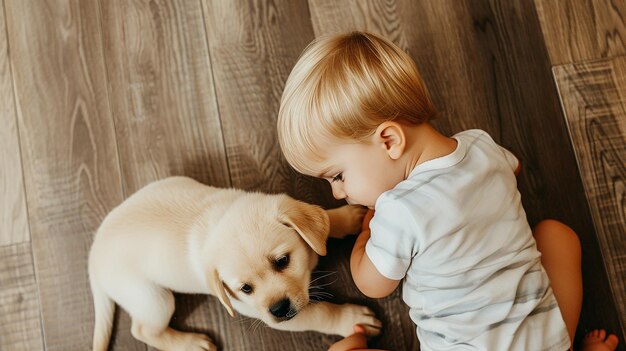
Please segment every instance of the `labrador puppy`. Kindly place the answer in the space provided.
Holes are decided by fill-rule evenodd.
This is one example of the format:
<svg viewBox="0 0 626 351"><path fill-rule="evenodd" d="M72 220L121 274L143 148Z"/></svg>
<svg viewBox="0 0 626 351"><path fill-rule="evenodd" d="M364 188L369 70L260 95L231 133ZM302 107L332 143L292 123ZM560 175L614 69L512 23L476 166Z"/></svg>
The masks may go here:
<svg viewBox="0 0 626 351"><path fill-rule="evenodd" d="M354 324L364 325L369 335L378 335L381 323L367 307L348 304L339 305L326 302L310 303L309 288L311 273L318 260L318 255L325 255L327 236L341 237L359 230L364 209L352 205L327 211L316 206L297 201L285 195L271 195L210 187L184 177L171 177L148 185L131 196L107 215L97 232L89 256L89 274L95 309L94 351L106 351L111 334L115 303L128 312L132 320L132 336L160 350L217 350L207 335L177 331L168 326L175 308L173 292L215 295L231 316L237 311L243 315L260 319L273 328L292 331L309 330L345 336L352 334Z"/></svg>

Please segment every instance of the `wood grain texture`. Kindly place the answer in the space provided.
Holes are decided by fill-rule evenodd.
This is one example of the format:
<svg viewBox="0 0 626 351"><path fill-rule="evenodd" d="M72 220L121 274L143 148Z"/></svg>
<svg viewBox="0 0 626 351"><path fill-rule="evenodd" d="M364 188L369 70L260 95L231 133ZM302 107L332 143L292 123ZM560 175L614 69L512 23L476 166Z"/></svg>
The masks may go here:
<svg viewBox="0 0 626 351"><path fill-rule="evenodd" d="M522 159L524 167L519 183L530 222L549 217L562 220L579 232L584 250L585 300L579 330L602 327L618 332L620 322L605 272L586 199L550 69L554 38L558 53L577 59L589 49L610 57L623 50L623 2L603 0L544 1L472 0L350 0L346 1L314 0L227 1L215 0L44 0L38 1L0 0L6 8L0 19L0 103L2 110L0 137L0 217L0 349L89 350L93 324L93 309L87 281L86 259L95 229L114 206L149 181L175 174L188 175L208 184L287 194L326 207L338 206L326 182L299 175L284 162L276 138L275 121L285 80L303 49L315 36L362 28L385 35L410 53L419 67L441 113L436 127L449 134L471 128L483 128ZM623 139L624 63L567 69L572 107L606 99L606 107L575 110L583 116L612 115L614 119L594 117L580 134L579 154L590 165L583 174L591 172L599 210L591 208L596 223L599 212L607 223L596 224L603 249L612 257L605 261L623 318L624 264L623 238L616 234L623 224ZM172 324L180 329L206 332L225 350L322 350L339 337L275 331L250 318L230 318L214 297L179 295ZM399 350L419 350L414 327L398 291L381 301L364 298L354 287L347 267L352 240L331 240L328 255L322 259L314 278L333 302L356 302L370 305L386 323L382 336L373 340L371 346ZM112 350L147 350L130 335L128 315L118 312ZM34 315L37 283L40 293L42 339ZM28 264L28 225L31 229L34 268ZM539 20L538 11L542 21L553 15L553 36ZM578 38L595 39L592 49ZM610 192L619 199L611 203L603 196Z"/></svg>
<svg viewBox="0 0 626 351"><path fill-rule="evenodd" d="M226 187L230 185L230 179L217 107L200 1L117 1L101 1L103 34L104 46L104 56L108 72L112 111L114 116L125 195L130 195L149 182L173 175L185 175L210 185Z"/></svg>
<svg viewBox="0 0 626 351"><path fill-rule="evenodd" d="M13 82L9 57L9 49L6 34L6 25L4 13L4 1L0 0L0 48L0 126L0 169L0 246L30 241L30 236L27 219L26 203L25 199L22 168L18 138L17 121L13 88Z"/></svg>
<svg viewBox="0 0 626 351"><path fill-rule="evenodd" d="M40 307L31 251L30 243L24 243L0 247L0 305L0 350L31 351L44 350L40 314Z"/></svg>
<svg viewBox="0 0 626 351"><path fill-rule="evenodd" d="M303 48L314 38L306 1L234 1L202 0L217 94L233 187L271 192L283 192L318 203L333 203L327 195L317 195L316 192L329 194L327 185L297 176L283 160L276 136L276 117L284 83Z"/></svg>
<svg viewBox="0 0 626 351"><path fill-rule="evenodd" d="M622 0L535 0L536 5L546 43L552 64L556 65L617 56L626 54L626 2Z"/></svg>
<svg viewBox="0 0 626 351"><path fill-rule="evenodd" d="M90 348L93 323L93 309L88 283L86 259L94 231L108 212L123 199L113 124L108 99L102 50L98 4L94 1L29 1L11 0L5 2L7 24L15 86L23 163L34 259L40 293L46 350L82 350ZM117 340L128 340L128 346L134 342L128 334L117 336Z"/></svg>
<svg viewBox="0 0 626 351"><path fill-rule="evenodd" d="M605 272L597 267L602 267L600 252L585 199L574 156L569 140L556 89L551 78L549 55L542 44L543 36L533 3L526 1L386 1L347 1L338 3L328 0L310 0L311 16L317 36L339 31L368 30L387 36L410 54L415 61L441 114L435 124L442 132L450 134L469 128L480 128L490 133L497 142L511 150L521 159L523 169L518 181L525 209L531 224L545 218L556 218L572 226L582 239L584 262L583 270L586 292L579 332L594 326L605 326L615 329L620 328Z"/></svg>
<svg viewBox="0 0 626 351"><path fill-rule="evenodd" d="M199 1L101 1L104 34L104 55L108 73L112 110L114 115L125 196L127 197L149 182L172 175L185 175L214 186L228 187L231 183L217 106L202 10ZM185 330L203 331L213 337L222 336L245 343L241 334L234 335L227 326L229 317L218 302L206 297L181 296L177 300L173 325ZM115 345L114 350L120 349L121 345Z"/></svg>
<svg viewBox="0 0 626 351"><path fill-rule="evenodd" d="M550 60L545 46L540 44L543 39L538 17L532 1L481 1L482 6L477 6L474 1L470 7L476 36L481 43L480 51L485 59L493 62L493 92L497 108L498 119L502 121L501 140L521 158L523 170L518 180L525 209L531 224L546 218L558 219L573 228L579 236L583 249L582 268L585 294L577 338L592 328L604 327L613 330L619 330L620 325L606 273L603 267L601 254L577 166L554 81L550 79Z"/></svg>
<svg viewBox="0 0 626 351"><path fill-rule="evenodd" d="M591 62L570 64L556 67L554 73L567 119L570 134L575 151L601 248L616 304L622 323L622 335L626 335L626 257L626 171L626 55L617 58Z"/></svg>

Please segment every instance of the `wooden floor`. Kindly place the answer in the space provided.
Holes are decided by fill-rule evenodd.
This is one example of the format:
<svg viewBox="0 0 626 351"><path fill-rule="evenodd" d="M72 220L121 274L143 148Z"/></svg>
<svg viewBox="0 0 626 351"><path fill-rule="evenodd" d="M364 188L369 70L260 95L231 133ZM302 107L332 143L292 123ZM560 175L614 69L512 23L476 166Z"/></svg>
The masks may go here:
<svg viewBox="0 0 626 351"><path fill-rule="evenodd" d="M146 183L171 175L186 175L215 186L285 193L327 207L338 206L325 183L296 174L282 159L275 135L275 121L284 82L302 50L316 36L361 28L383 34L408 51L417 63L442 115L435 125L447 135L469 128L482 128L521 158L524 168L518 183L531 225L544 218L558 218L574 228L583 242L584 305L578 334L601 325L625 339L626 313L626 2L606 0L389 0L385 1L283 0L267 1L221 0L0 0L0 329L0 350L89 350L94 318L86 267L86 257L96 228L108 211ZM204 296L179 296L173 324L181 329L207 332L225 350L323 350L338 337L311 333L276 332L242 317L230 318L215 299ZM395 350L419 350L415 332L399 293L375 302L362 297L351 283L347 263L351 242L331 241L329 257L323 259L317 273L337 302L356 301L372 306L385 323L383 334L370 345ZM112 350L148 350L130 336L128 315L117 314Z"/></svg>

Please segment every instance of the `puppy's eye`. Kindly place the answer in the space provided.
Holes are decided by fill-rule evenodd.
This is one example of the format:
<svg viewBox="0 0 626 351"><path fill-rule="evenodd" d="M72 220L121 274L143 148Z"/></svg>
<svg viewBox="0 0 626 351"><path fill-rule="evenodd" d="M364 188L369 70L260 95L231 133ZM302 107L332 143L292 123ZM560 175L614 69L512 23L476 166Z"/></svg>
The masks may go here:
<svg viewBox="0 0 626 351"><path fill-rule="evenodd" d="M248 294L252 293L253 290L251 286L247 284L244 284L240 289L243 293Z"/></svg>
<svg viewBox="0 0 626 351"><path fill-rule="evenodd" d="M274 264L276 268L281 269L285 268L288 264L289 262L289 255L285 255L281 256L274 261Z"/></svg>

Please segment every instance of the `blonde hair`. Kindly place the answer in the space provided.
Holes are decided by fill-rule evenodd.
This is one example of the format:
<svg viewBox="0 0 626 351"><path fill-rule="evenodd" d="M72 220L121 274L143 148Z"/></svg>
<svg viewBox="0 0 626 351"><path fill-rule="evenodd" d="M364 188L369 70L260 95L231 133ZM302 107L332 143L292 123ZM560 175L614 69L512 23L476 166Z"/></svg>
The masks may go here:
<svg viewBox="0 0 626 351"><path fill-rule="evenodd" d="M370 33L362 32L352 32L345 34L320 38L311 43L304 51L289 76L282 96L277 125L280 146L288 162L299 172L309 174L314 172L309 163L322 161L324 157L318 149L321 138L331 136L357 142L361 142L371 135L381 123L392 120L412 124L427 122L436 116L436 111L414 63L408 55L390 41Z"/></svg>

